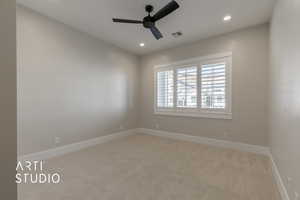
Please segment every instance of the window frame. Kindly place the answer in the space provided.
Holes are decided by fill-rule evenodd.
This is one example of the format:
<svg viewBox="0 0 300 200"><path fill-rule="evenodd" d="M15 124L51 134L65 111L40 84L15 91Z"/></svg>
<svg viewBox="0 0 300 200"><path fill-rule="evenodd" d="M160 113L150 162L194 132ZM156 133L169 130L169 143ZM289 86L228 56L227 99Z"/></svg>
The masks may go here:
<svg viewBox="0 0 300 200"><path fill-rule="evenodd" d="M232 52L226 52L217 54L200 57L190 59L168 64L162 65L158 65L154 66L154 114L157 115L182 116L187 117L211 118L218 119L232 119ZM207 64L217 63L218 62L226 62L226 71L225 104L225 109L218 109L202 108L201 105L201 66ZM187 67L191 67L196 65L197 69L197 108L187 108L177 107L177 69ZM157 107L157 72L162 71L166 71L168 70L173 70L174 84L173 95L173 107L165 108Z"/></svg>

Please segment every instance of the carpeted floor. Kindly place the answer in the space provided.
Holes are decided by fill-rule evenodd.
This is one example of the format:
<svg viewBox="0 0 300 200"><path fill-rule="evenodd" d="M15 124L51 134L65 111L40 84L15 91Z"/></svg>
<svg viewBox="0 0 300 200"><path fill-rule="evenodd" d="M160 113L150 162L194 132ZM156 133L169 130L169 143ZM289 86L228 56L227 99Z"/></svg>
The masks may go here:
<svg viewBox="0 0 300 200"><path fill-rule="evenodd" d="M134 135L90 148L47 161L44 166L48 172L59 172L62 176L62 184L19 184L19 200L280 200L279 195L272 177L270 164L267 157L259 155L186 142L146 135Z"/></svg>

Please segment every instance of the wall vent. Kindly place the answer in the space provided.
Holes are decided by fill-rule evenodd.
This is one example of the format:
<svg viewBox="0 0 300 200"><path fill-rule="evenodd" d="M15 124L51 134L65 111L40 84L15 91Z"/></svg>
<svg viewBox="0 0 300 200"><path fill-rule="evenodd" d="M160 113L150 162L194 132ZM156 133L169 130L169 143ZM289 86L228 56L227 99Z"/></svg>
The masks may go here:
<svg viewBox="0 0 300 200"><path fill-rule="evenodd" d="M175 38L177 38L183 35L181 31L177 31L177 32L172 33L172 36Z"/></svg>

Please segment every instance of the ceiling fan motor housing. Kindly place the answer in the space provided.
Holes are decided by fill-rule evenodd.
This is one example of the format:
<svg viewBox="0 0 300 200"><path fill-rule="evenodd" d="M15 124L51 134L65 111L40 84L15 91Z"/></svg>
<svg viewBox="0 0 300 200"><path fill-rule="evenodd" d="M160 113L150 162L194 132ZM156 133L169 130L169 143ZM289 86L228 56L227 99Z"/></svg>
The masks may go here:
<svg viewBox="0 0 300 200"><path fill-rule="evenodd" d="M143 26L146 28L150 28L154 26L155 24L155 23L152 18L151 16L148 16L144 18L143 21Z"/></svg>
<svg viewBox="0 0 300 200"><path fill-rule="evenodd" d="M151 5L146 5L145 8L146 12L148 12L148 16L144 17L143 20L143 26L146 28L150 28L154 26L155 24L155 23L151 16L150 17L150 13L153 11L154 7Z"/></svg>

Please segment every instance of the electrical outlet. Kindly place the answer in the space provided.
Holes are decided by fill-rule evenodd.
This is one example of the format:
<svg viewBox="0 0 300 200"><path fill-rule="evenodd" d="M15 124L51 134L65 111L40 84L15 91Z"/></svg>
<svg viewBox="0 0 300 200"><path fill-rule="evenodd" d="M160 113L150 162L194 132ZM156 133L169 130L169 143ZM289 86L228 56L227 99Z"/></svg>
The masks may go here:
<svg viewBox="0 0 300 200"><path fill-rule="evenodd" d="M54 138L55 145L59 144L61 142L60 137L55 137L55 140Z"/></svg>

